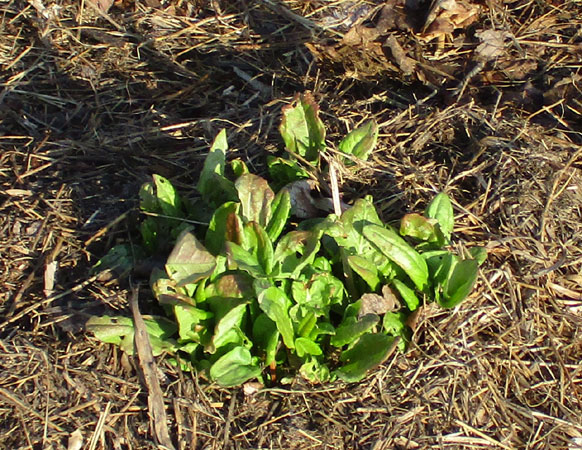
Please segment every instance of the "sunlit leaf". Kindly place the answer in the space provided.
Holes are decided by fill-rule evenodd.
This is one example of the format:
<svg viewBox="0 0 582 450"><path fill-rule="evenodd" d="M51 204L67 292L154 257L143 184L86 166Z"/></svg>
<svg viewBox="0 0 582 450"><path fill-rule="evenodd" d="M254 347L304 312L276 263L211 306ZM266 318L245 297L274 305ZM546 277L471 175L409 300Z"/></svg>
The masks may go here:
<svg viewBox="0 0 582 450"><path fill-rule="evenodd" d="M229 260L229 265L233 268L237 267L255 277L264 277L265 273L263 268L259 262L258 257L249 252L240 246L232 242L226 242L226 249Z"/></svg>
<svg viewBox="0 0 582 450"><path fill-rule="evenodd" d="M470 293L476 281L478 273L478 262L473 259L460 260L454 264L443 287L443 296L440 301L440 305L446 308L451 308L462 302Z"/></svg>
<svg viewBox="0 0 582 450"><path fill-rule="evenodd" d="M339 378L346 382L358 382L365 376L367 372L381 364L389 356L392 344L395 338L385 334L373 333L369 333L362 336L355 345L341 354L340 358L345 364L334 372Z"/></svg>
<svg viewBox="0 0 582 450"><path fill-rule="evenodd" d="M396 278L392 280L392 283L406 304L410 311L414 311L419 307L420 301L416 295L413 289L409 287L403 282Z"/></svg>
<svg viewBox="0 0 582 450"><path fill-rule="evenodd" d="M319 152L325 148L325 129L323 123L319 117L319 108L310 93L305 93L296 97L292 104L285 107L282 109L283 117L280 127L280 131L286 147L291 154L297 154L301 156L311 163L317 163L319 156Z"/></svg>
<svg viewBox="0 0 582 450"><path fill-rule="evenodd" d="M424 289L428 280L428 269L425 260L402 238L391 228L386 228L373 224L364 226L363 235L386 256L404 270L420 291Z"/></svg>
<svg viewBox="0 0 582 450"><path fill-rule="evenodd" d="M228 144L225 130L223 128L216 137L206 158L200 176L197 187L202 196L207 203L219 205L227 201L234 201L237 196L232 182L225 178L225 168L226 152L228 148Z"/></svg>
<svg viewBox="0 0 582 450"><path fill-rule="evenodd" d="M210 377L220 385L224 387L230 387L239 385L249 380L260 376L261 370L253 359L249 349L242 347L236 347L218 359L212 366L209 371Z"/></svg>
<svg viewBox="0 0 582 450"><path fill-rule="evenodd" d="M195 283L202 279L207 277L214 271L216 264L215 257L210 253L206 249L196 238L192 233L186 231L181 234L176 243L166 263L166 270L171 279L175 281L178 286Z"/></svg>
<svg viewBox="0 0 582 450"><path fill-rule="evenodd" d="M306 355L321 355L322 351L319 345L307 338L303 337L298 337L295 342L295 346L296 352L299 357L303 357Z"/></svg>
<svg viewBox="0 0 582 450"><path fill-rule="evenodd" d="M376 266L372 262L365 258L356 255L352 255L347 258L348 263L353 270L367 283L372 291L376 291L377 287L379 286L380 280L378 276L378 271Z"/></svg>
<svg viewBox="0 0 582 450"><path fill-rule="evenodd" d="M266 230L269 237L273 242L279 237L285 226L290 215L291 209L290 195L288 190L282 189L275 197L271 206L272 214L268 224L267 225Z"/></svg>
<svg viewBox="0 0 582 450"><path fill-rule="evenodd" d="M343 322L335 331L335 335L331 337L330 344L336 347L340 347L353 342L365 333L371 330L379 321L379 316L372 314L367 314L358 319L350 317Z"/></svg>
<svg viewBox="0 0 582 450"><path fill-rule="evenodd" d="M181 199L180 199L179 195L169 180L159 175L154 174L153 177L158 203L164 215L175 218L180 218L184 216Z"/></svg>
<svg viewBox="0 0 582 450"><path fill-rule="evenodd" d="M240 207L240 203L231 202L227 202L215 210L206 233L205 240L205 244L208 250L215 255L224 252L224 246L226 241L232 241L240 244L240 238L237 239L241 230L238 230L237 215Z"/></svg>
<svg viewBox="0 0 582 450"><path fill-rule="evenodd" d="M287 184L297 180L309 178L309 173L296 161L268 155L267 158L267 164L272 185L277 189L280 189Z"/></svg>
<svg viewBox="0 0 582 450"><path fill-rule="evenodd" d="M258 293L258 302L261 309L277 326L277 328L281 334L284 343L287 348L292 349L294 348L294 335L293 326L290 318L288 312L290 301L282 290L274 286L272 286Z"/></svg>
<svg viewBox="0 0 582 450"><path fill-rule="evenodd" d="M268 184L266 180L253 174L248 173L241 176L236 180L235 184L241 204L241 213L245 222L256 222L263 227L266 227L271 217L271 205L275 196Z"/></svg>
<svg viewBox="0 0 582 450"><path fill-rule="evenodd" d="M366 161L371 153L375 148L378 136L378 126L374 120L370 120L352 131L341 141L338 147L341 152L355 156L361 160Z"/></svg>
<svg viewBox="0 0 582 450"><path fill-rule="evenodd" d="M427 207L425 213L426 217L436 219L440 226L441 231L447 240L449 240L454 227L454 213L450 199L445 193L439 193Z"/></svg>

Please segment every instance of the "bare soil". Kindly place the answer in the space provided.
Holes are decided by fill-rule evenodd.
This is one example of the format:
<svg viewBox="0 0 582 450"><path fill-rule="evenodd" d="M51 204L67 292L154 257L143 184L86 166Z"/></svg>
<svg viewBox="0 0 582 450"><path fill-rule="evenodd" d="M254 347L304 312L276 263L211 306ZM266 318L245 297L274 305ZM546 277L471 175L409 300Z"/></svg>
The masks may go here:
<svg viewBox="0 0 582 450"><path fill-rule="evenodd" d="M319 102L331 146L362 121L373 118L380 124L379 146L369 163L343 175L342 190L347 200L371 193L385 221L397 220L403 213L421 210L436 193L445 190L454 200L457 224L454 239L459 248L483 244L490 252L472 296L454 311L426 307L408 352L396 354L359 384L315 386L297 380L291 385L250 392L220 388L158 360L171 438L177 449L383 449L468 448L582 449L582 4L581 0L447 2L444 8L421 1L147 0L2 0L0 8L0 447L8 449L159 449L138 363L111 346L100 343L82 329L88 316L108 312L130 315L128 281L92 277L90 267L115 244L136 239L138 187L155 172L167 177L184 192L193 186L212 137L226 127L233 152L260 173L267 154L282 151L278 128L281 108L298 92L311 91ZM140 290L141 309L147 310L151 295L145 287Z"/></svg>

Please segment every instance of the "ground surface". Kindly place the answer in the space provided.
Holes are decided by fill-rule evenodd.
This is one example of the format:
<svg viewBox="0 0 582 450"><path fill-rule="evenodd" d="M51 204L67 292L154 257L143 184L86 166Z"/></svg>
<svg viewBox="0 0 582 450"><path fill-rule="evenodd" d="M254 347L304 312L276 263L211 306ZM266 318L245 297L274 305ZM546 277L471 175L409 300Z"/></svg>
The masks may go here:
<svg viewBox="0 0 582 450"><path fill-rule="evenodd" d="M111 346L100 344L82 330L87 315L113 310L129 316L127 283L92 279L88 270L116 242L130 240L139 216L135 209L138 187L154 172L168 177L183 191L193 185L210 140L222 127L227 129L232 149L259 172L267 154L283 147L277 132L281 109L297 92L311 90L320 105L330 144L364 120L374 117L381 126L380 143L371 163L343 181L346 199L372 193L385 220L396 220L406 211L420 211L437 191L445 190L455 199L457 245L486 245L490 254L471 297L453 312L426 308L409 353L398 354L358 385L311 386L300 383L247 396L241 389L221 390L159 362L171 434L177 448L391 449L444 448L573 448L582 441L582 7L581 1L452 2L458 17L468 10L466 22L436 7L427 27L428 3L391 1L383 11L371 10L383 2L243 0L239 1L121 0L117 3L61 0L0 1L0 335L0 448L156 449L144 385L133 362ZM150 295L144 287L139 297L145 307Z"/></svg>

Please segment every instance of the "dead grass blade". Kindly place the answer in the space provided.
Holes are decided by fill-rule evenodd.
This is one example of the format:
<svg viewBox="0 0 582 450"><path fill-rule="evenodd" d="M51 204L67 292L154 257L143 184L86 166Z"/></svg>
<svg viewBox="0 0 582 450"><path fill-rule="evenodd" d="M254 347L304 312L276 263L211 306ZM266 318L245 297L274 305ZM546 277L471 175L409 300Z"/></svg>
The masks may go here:
<svg viewBox="0 0 582 450"><path fill-rule="evenodd" d="M138 299L138 288L133 288L130 299L130 305L133 315L135 331L135 346L148 392L148 401L149 413L153 424L155 436L160 445L169 450L175 449L170 437L163 393L160 386L157 373L158 369L154 358L145 323L139 310Z"/></svg>

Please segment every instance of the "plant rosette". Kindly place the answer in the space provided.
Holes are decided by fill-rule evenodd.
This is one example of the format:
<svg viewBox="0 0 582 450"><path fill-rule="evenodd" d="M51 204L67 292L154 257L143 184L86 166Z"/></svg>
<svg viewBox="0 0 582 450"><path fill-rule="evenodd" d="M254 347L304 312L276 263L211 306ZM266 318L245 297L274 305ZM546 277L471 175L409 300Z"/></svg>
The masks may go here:
<svg viewBox="0 0 582 450"><path fill-rule="evenodd" d="M140 227L143 247L138 253L156 254L171 240L175 242L163 268L151 272L151 288L165 315L145 318L154 354L168 354L185 369L195 368L223 387L238 386L254 378L264 383L288 378L297 373L311 382L323 383L339 379L350 383L362 380L370 370L383 363L395 347L404 350L412 335L407 321L422 304L434 301L444 308L454 308L470 294L486 254L483 248L473 247L470 258L463 258L448 250L454 224L453 208L447 194L438 194L423 213L403 216L398 230L381 222L370 196L359 199L339 217L333 214L293 224L291 219L297 207L291 183L307 178L310 169L320 166L319 153L325 149L325 131L311 96L300 96L283 113L281 131L289 157L270 159L269 168L274 180L286 182L276 193L264 178L250 173L240 160L230 162L235 181L225 175L228 145L224 129L218 134L205 161L197 187L198 207L181 197L168 180L156 174L140 191L140 207L148 215ZM133 321L127 317L92 317L86 326L101 341L116 344L130 354L133 350ZM339 145L341 152L365 160L374 148L378 132L376 124L368 123L350 133ZM111 266L111 261L130 269L135 251L124 245L112 248L115 258L106 256L95 266L99 271ZM205 225L191 225L199 220L200 205L213 212Z"/></svg>

